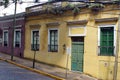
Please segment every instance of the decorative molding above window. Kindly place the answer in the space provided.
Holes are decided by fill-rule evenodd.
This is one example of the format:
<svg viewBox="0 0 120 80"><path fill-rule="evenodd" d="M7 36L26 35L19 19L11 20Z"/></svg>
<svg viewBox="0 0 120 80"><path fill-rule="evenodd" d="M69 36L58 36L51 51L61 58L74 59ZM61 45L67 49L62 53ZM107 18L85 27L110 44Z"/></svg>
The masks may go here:
<svg viewBox="0 0 120 80"><path fill-rule="evenodd" d="M13 28L13 26L9 27L11 26L4 26L0 28L2 29L6 29ZM21 28L23 26L21 25L16 25L15 28Z"/></svg>
<svg viewBox="0 0 120 80"><path fill-rule="evenodd" d="M11 22L14 21L14 20L10 18L11 19L7 18L9 19L6 19L2 18L4 19L0 18L0 22L3 23ZM16 21L20 20L24 20L26 18L22 17L19 17L21 18L16 18ZM9 16L8 15L8 17L9 17Z"/></svg>
<svg viewBox="0 0 120 80"><path fill-rule="evenodd" d="M107 18L95 19L95 22L106 22L117 21L118 19L118 17L113 17L115 18Z"/></svg>
<svg viewBox="0 0 120 80"><path fill-rule="evenodd" d="M1 27L1 29L9 29L11 27Z"/></svg>
<svg viewBox="0 0 120 80"><path fill-rule="evenodd" d="M46 27L51 26L59 26L61 24L58 22L52 22L45 24L48 26Z"/></svg>
<svg viewBox="0 0 120 80"><path fill-rule="evenodd" d="M80 20L78 21L69 21L68 20L67 25L74 25L81 24L85 24L89 21L85 20Z"/></svg>
<svg viewBox="0 0 120 80"><path fill-rule="evenodd" d="M30 25L30 27L41 27L41 25L39 24L34 24Z"/></svg>
<svg viewBox="0 0 120 80"><path fill-rule="evenodd" d="M86 28L86 26L71 26L70 25L69 30L68 36L86 36L86 31L87 33Z"/></svg>

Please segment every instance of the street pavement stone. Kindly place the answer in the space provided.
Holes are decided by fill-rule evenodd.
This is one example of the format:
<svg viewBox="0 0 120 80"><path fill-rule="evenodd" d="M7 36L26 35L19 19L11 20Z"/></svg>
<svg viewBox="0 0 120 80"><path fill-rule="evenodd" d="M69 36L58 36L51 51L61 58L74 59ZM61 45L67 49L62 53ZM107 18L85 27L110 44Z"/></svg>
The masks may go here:
<svg viewBox="0 0 120 80"><path fill-rule="evenodd" d="M67 80L97 80L97 79L93 77L82 73L69 71L67 73L67 79L66 76L66 69L61 68L54 66L42 63L38 62L35 62L35 69L37 69L41 71L46 72L50 74L52 74L59 77L64 78ZM14 55L14 61L19 64L21 64L28 67L32 67L33 62L30 60L22 58L16 57ZM0 53L0 57L5 59L10 60L11 57L9 57L11 56L3 53Z"/></svg>
<svg viewBox="0 0 120 80"><path fill-rule="evenodd" d="M4 61L0 61L0 80L56 80L49 77L41 75L31 71L27 70L23 68L21 68L11 64Z"/></svg>

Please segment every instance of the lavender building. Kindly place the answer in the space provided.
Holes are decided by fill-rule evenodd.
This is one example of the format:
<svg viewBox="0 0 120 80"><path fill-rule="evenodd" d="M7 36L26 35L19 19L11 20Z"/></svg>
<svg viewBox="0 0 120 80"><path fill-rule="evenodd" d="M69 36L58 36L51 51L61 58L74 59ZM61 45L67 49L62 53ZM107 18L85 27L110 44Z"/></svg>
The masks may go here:
<svg viewBox="0 0 120 80"><path fill-rule="evenodd" d="M4 16L5 17L0 17L0 52L5 53L11 55L12 53L12 49L14 52L14 56L23 57L24 50L24 46L25 42L24 44L25 34L25 13L20 13L16 15L16 23L15 27L14 25L14 15ZM13 25L14 27L14 28L13 29ZM13 48L12 46L13 43ZM14 34L13 32L14 30ZM14 39L13 37L14 35Z"/></svg>

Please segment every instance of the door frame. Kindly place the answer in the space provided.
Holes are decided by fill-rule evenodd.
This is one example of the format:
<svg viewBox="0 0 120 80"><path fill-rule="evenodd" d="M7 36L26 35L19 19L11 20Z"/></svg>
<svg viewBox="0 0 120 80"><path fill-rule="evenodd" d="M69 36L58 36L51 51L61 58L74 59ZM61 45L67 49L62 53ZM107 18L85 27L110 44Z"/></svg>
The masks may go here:
<svg viewBox="0 0 120 80"><path fill-rule="evenodd" d="M73 36L75 37L71 37L71 67L71 71L75 72L79 72L82 73L84 71L84 36ZM72 39L73 38L83 39L78 42L83 42L83 61L82 64L83 62L82 66L83 64L82 71L82 72L80 71L78 71L72 70L72 42L74 42Z"/></svg>

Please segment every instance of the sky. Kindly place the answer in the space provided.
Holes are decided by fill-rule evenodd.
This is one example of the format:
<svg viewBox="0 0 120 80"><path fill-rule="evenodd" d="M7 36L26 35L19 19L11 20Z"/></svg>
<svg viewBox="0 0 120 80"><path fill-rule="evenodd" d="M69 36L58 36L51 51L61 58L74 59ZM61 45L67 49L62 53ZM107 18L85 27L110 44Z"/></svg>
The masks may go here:
<svg viewBox="0 0 120 80"><path fill-rule="evenodd" d="M34 1L32 0L20 0L23 1ZM47 0L39 0L40 2L45 1L49 1ZM2 1L4 0L0 0L0 2Z"/></svg>
<svg viewBox="0 0 120 80"><path fill-rule="evenodd" d="M17 4L17 11L16 11L17 13L25 12L25 8L33 5L36 5L40 3L27 3L27 2L33 2L34 0L22 0L23 2L22 4L19 3ZM14 9L15 7L14 7L14 3L11 3L7 8L4 8L3 6L0 6L0 16L4 16L4 15L11 15L11 14L14 14ZM44 3L44 2L47 2L48 0L40 0L40 2ZM25 3L24 2L25 2Z"/></svg>

